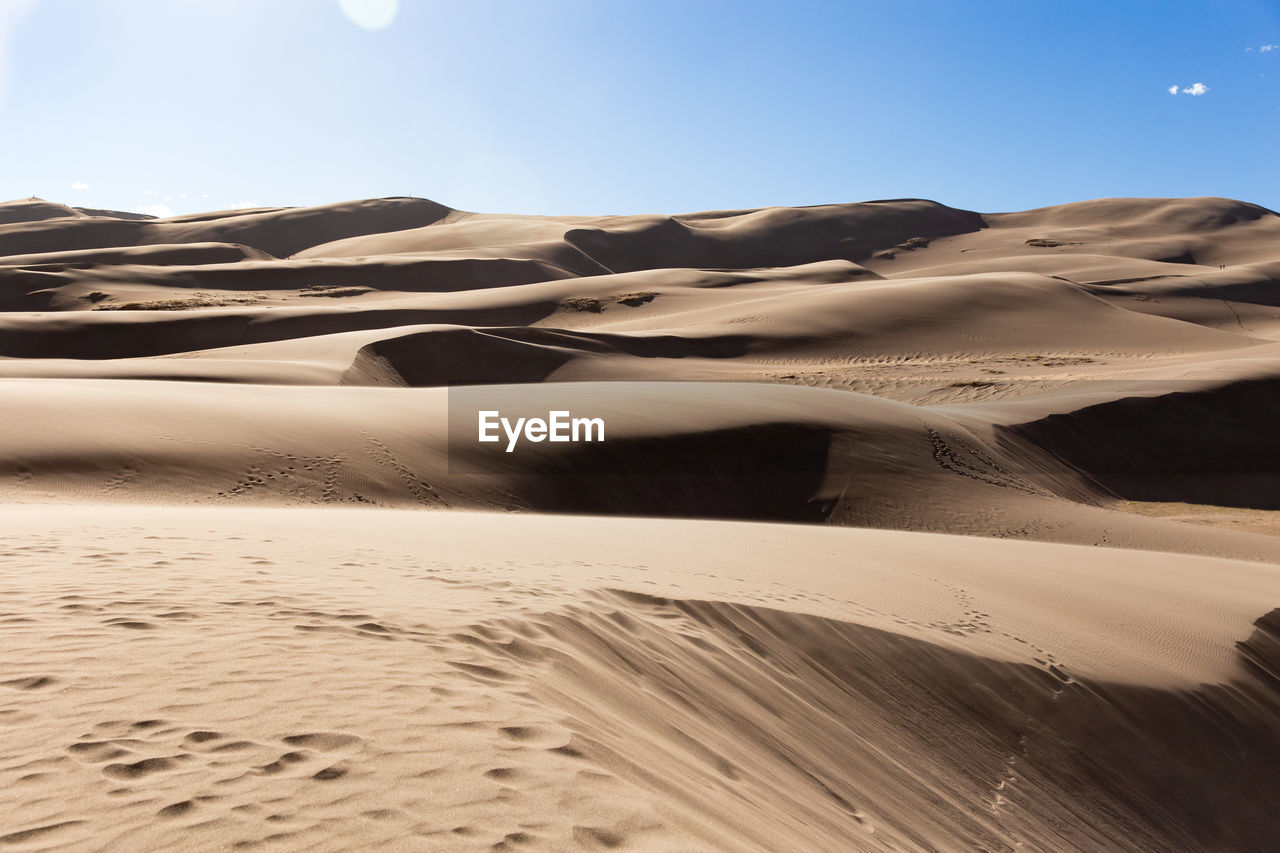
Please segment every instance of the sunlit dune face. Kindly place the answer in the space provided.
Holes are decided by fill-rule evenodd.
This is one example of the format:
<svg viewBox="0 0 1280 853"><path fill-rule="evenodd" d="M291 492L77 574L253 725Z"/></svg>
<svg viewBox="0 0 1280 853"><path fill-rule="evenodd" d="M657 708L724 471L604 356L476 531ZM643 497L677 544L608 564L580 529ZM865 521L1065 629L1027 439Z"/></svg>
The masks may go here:
<svg viewBox="0 0 1280 853"><path fill-rule="evenodd" d="M376 30L385 28L391 24L398 11L398 0L339 0L339 4L346 17L355 24L365 29Z"/></svg>

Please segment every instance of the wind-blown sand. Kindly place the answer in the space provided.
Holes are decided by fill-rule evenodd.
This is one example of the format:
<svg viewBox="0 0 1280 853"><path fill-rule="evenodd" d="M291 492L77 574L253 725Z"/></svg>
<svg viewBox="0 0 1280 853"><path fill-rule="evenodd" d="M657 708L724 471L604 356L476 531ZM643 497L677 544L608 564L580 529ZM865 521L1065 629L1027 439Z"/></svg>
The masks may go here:
<svg viewBox="0 0 1280 853"><path fill-rule="evenodd" d="M0 618L0 847L19 849L223 849L1258 850L1280 847L1280 546L1274 512L1280 509L1280 215L1229 199L1110 199L1011 214L978 214L920 200L635 217L524 217L464 213L421 199L382 199L309 208L230 211L159 220L33 201L0 204L0 576L5 602ZM495 400L521 414L565 408L606 418L610 434L601 448L543 444L515 458L467 442L476 410Z"/></svg>

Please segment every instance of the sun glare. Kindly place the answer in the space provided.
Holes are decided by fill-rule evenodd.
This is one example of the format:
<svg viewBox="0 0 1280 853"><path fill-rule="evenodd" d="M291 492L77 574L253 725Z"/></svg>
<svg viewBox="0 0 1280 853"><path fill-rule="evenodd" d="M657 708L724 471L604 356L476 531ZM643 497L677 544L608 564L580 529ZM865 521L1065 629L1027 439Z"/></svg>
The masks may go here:
<svg viewBox="0 0 1280 853"><path fill-rule="evenodd" d="M339 4L343 12L350 21L362 28L372 30L383 29L390 25L396 16L398 9L398 0L339 0Z"/></svg>

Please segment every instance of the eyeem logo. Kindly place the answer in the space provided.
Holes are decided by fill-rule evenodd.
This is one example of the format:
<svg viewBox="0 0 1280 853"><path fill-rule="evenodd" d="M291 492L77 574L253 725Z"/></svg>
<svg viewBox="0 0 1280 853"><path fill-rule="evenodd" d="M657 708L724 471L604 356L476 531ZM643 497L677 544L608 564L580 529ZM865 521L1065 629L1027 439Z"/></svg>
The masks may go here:
<svg viewBox="0 0 1280 853"><path fill-rule="evenodd" d="M499 428L504 432L508 442L505 452L512 453L521 437L535 443L547 440L553 442L604 442L604 423L603 418L574 418L568 410L550 411L546 420L539 418L518 418L513 422L495 410L480 410L478 414L478 442L499 442L503 438L498 432Z"/></svg>

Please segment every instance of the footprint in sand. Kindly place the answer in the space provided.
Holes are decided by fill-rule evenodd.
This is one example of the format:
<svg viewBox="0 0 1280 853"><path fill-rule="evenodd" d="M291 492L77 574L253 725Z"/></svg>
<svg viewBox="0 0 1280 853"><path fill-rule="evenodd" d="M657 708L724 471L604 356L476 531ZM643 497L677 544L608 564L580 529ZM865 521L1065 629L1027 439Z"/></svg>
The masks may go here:
<svg viewBox="0 0 1280 853"><path fill-rule="evenodd" d="M329 752L341 750L351 746L363 743L363 739L354 735L330 732L320 732L286 736L281 739L285 744L314 750L322 752Z"/></svg>
<svg viewBox="0 0 1280 853"><path fill-rule="evenodd" d="M185 740L193 743L200 744L224 738L225 736L219 732L204 730L195 730L186 735Z"/></svg>
<svg viewBox="0 0 1280 853"><path fill-rule="evenodd" d="M196 805L193 800L185 800L164 807L157 811L157 816L165 818L175 818L180 817L190 812L195 809Z"/></svg>
<svg viewBox="0 0 1280 853"><path fill-rule="evenodd" d="M101 769L105 775L121 779L137 779L174 769L184 760L192 757L186 754L179 754L174 756L149 758L130 763L115 763L107 765Z"/></svg>
<svg viewBox="0 0 1280 853"><path fill-rule="evenodd" d="M58 679L50 676L32 676L0 682L0 686L18 690L36 690L46 688L58 682Z"/></svg>
<svg viewBox="0 0 1280 853"><path fill-rule="evenodd" d="M114 741L83 741L71 745L65 749L78 759L92 763L100 763L132 755L133 751ZM140 741L131 741L136 744L140 744Z"/></svg>
<svg viewBox="0 0 1280 853"><path fill-rule="evenodd" d="M258 768L264 773L268 775L275 775L283 772L293 765L303 763L311 757L305 752L299 751L291 751L283 754L276 760Z"/></svg>

